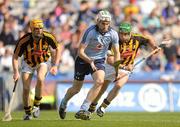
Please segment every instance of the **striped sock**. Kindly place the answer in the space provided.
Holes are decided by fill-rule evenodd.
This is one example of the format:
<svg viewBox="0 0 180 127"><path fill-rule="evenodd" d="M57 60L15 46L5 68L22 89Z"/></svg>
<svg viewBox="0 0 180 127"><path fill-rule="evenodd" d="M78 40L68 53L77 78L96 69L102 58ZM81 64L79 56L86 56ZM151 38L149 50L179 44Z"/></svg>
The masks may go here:
<svg viewBox="0 0 180 127"><path fill-rule="evenodd" d="M32 107L30 106L26 107L24 107L25 113L29 115L31 115Z"/></svg>
<svg viewBox="0 0 180 127"><path fill-rule="evenodd" d="M104 99L104 100L100 107L106 108L110 103L107 99Z"/></svg>
<svg viewBox="0 0 180 127"><path fill-rule="evenodd" d="M36 97L35 95L34 102L34 106L39 107L40 105L40 104L42 97Z"/></svg>
<svg viewBox="0 0 180 127"><path fill-rule="evenodd" d="M98 103L91 103L91 105L89 107L88 111L92 113L96 110L96 107Z"/></svg>

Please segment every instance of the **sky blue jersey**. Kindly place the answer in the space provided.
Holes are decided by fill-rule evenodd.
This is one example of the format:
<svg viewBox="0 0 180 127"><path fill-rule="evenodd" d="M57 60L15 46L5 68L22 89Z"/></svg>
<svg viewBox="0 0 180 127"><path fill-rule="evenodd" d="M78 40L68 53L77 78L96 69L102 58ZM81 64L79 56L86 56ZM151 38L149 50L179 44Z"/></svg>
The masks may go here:
<svg viewBox="0 0 180 127"><path fill-rule="evenodd" d="M103 34L98 31L98 29L97 25L92 25L94 26L89 27L85 32L82 38L81 43L86 44L87 46L85 50L86 55L93 59L98 59L105 58L106 54L107 54L108 48L111 42L113 46L114 45L119 45L119 40L118 33L114 30L111 28L110 27L109 31Z"/></svg>

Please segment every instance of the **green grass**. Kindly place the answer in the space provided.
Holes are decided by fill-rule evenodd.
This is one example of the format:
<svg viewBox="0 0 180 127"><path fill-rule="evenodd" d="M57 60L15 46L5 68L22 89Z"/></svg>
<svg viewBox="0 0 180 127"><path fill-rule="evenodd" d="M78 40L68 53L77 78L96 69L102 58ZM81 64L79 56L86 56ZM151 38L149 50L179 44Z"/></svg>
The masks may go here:
<svg viewBox="0 0 180 127"><path fill-rule="evenodd" d="M41 111L41 115L40 118L36 119L32 119L31 121L24 121L22 120L23 112L13 112L12 114L13 120L9 122L6 122L0 121L0 127L180 127L180 113L175 113L163 112L157 113L137 112L133 112L127 113L129 112L107 112L104 117L100 118L95 114L93 114L92 119L88 121L78 120L77 121L74 117L74 113L70 112L68 112L65 120L60 120L57 111L43 111L45 110ZM1 120L4 114L3 112L0 112L0 116Z"/></svg>

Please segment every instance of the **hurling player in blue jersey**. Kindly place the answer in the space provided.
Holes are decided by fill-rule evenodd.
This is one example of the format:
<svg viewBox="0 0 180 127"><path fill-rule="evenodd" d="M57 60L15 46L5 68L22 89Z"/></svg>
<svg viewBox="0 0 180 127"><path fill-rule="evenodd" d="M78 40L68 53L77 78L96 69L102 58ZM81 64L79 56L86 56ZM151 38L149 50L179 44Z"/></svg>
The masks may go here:
<svg viewBox="0 0 180 127"><path fill-rule="evenodd" d="M96 111L97 115L101 117L103 117L105 113L106 108L108 107L118 94L120 89L125 85L129 78L129 73L130 75L133 70L135 65L134 62L137 55L138 50L143 47L149 47L151 48L146 48L157 52L161 49L160 48L156 46L156 43L152 37L148 37L144 35L135 33L132 32L132 26L130 23L126 22L122 22L119 26L119 51L121 55L121 62L118 69L119 76L119 80L117 80L111 90L108 92L107 96L96 110L96 107L101 97L104 93L108 87L109 84L114 81L116 77L114 76L115 72L115 71L112 65L113 65L114 61L113 60L113 52L109 51L107 59L107 63L105 65L105 72L106 72L105 76L105 80L103 85L100 91L96 97L96 99L94 99L92 104L90 106L89 111L92 113Z"/></svg>
<svg viewBox="0 0 180 127"><path fill-rule="evenodd" d="M75 62L75 68L73 85L67 91L64 97L61 102L59 109L59 114L61 119L64 119L66 115L66 110L68 101L76 94L79 92L82 87L85 76L86 75L91 74L94 82L93 86L89 91L86 98L81 106L80 111L78 111L75 115L76 118L83 119L83 120L90 119L90 112L88 112L88 110L89 106L94 99L95 99L103 84L105 75L105 69L104 64L108 49L108 48L111 42L112 44L112 48L114 52L115 56L115 61L118 61L120 58L119 48L119 44L118 42L119 40L118 33L110 27L111 20L111 16L109 12L105 10L98 12L97 18L97 22L96 25L93 25L88 28L85 32L82 38L81 43L78 50L78 54L76 59Z"/></svg>

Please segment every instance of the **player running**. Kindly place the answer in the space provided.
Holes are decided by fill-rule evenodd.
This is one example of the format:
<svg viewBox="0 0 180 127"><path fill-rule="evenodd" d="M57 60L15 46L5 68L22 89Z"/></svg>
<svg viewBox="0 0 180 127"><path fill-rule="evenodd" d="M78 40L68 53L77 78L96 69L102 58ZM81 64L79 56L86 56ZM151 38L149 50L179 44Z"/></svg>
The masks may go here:
<svg viewBox="0 0 180 127"><path fill-rule="evenodd" d="M97 24L95 25L90 26L85 32L82 38L82 40L80 46L78 50L78 55L75 61L75 70L74 77L73 86L68 89L64 97L61 102L59 109L59 114L61 119L64 119L66 115L66 110L68 101L76 94L79 92L82 87L85 76L86 75L91 74L93 79L94 83L93 87L90 90L80 109L76 114L75 116L76 118L85 119L89 119L89 114L88 110L89 106L96 97L100 90L102 86L104 81L105 71L104 72L105 66L104 68L105 57L107 53L108 49L110 43L112 43L112 48L114 52L114 57L115 61L119 60L120 56L119 51L119 47L118 40L119 42L118 33L110 27L111 20L111 16L109 12L105 10L104 11L100 11L97 16Z"/></svg>
<svg viewBox="0 0 180 127"><path fill-rule="evenodd" d="M154 40L146 37L140 34L135 34L130 31L132 31L132 27L131 24L124 22L120 24L119 29L119 47L120 45L119 51L121 55L121 64L119 65L119 69L118 71L119 75L118 77L124 76L121 78L117 81L116 81L114 86L108 94L100 106L96 111L97 115L101 117L103 116L108 105L110 105L111 101L116 97L119 91L128 80L129 76L129 71L130 73L133 69L133 66L134 60L136 56L138 50L142 45L147 46L149 45L153 50L157 48L158 48L155 44ZM109 84L115 80L115 70L113 66L112 66L114 63L114 56L113 52L110 52L108 56L107 61L108 64L105 64L105 80L103 86L95 99L91 104L88 111L92 113L95 111L97 105L100 98L107 88Z"/></svg>
<svg viewBox="0 0 180 127"><path fill-rule="evenodd" d="M22 56L23 54L23 58L21 66L22 77L23 87L23 101L25 113L23 120L28 120L32 119L32 113L35 118L39 117L40 109L40 102L42 98L42 88L44 84L45 77L47 73L51 63L49 57L50 59L51 54L49 46L51 46L54 50L55 48L55 55L54 62L51 67L50 72L55 75L57 72L57 67L59 63L60 57L60 50L58 42L56 40L53 35L47 32L43 31L43 21L38 19L35 19L30 22L30 27L32 32L26 34L21 38L19 40L14 51L12 62L13 66L13 73L14 71L13 77L15 81L19 79L20 78L19 69L18 71L19 65L18 58ZM37 72L37 82L35 90L34 104L33 107L30 104L29 94L30 90L30 86L33 74L36 70Z"/></svg>

